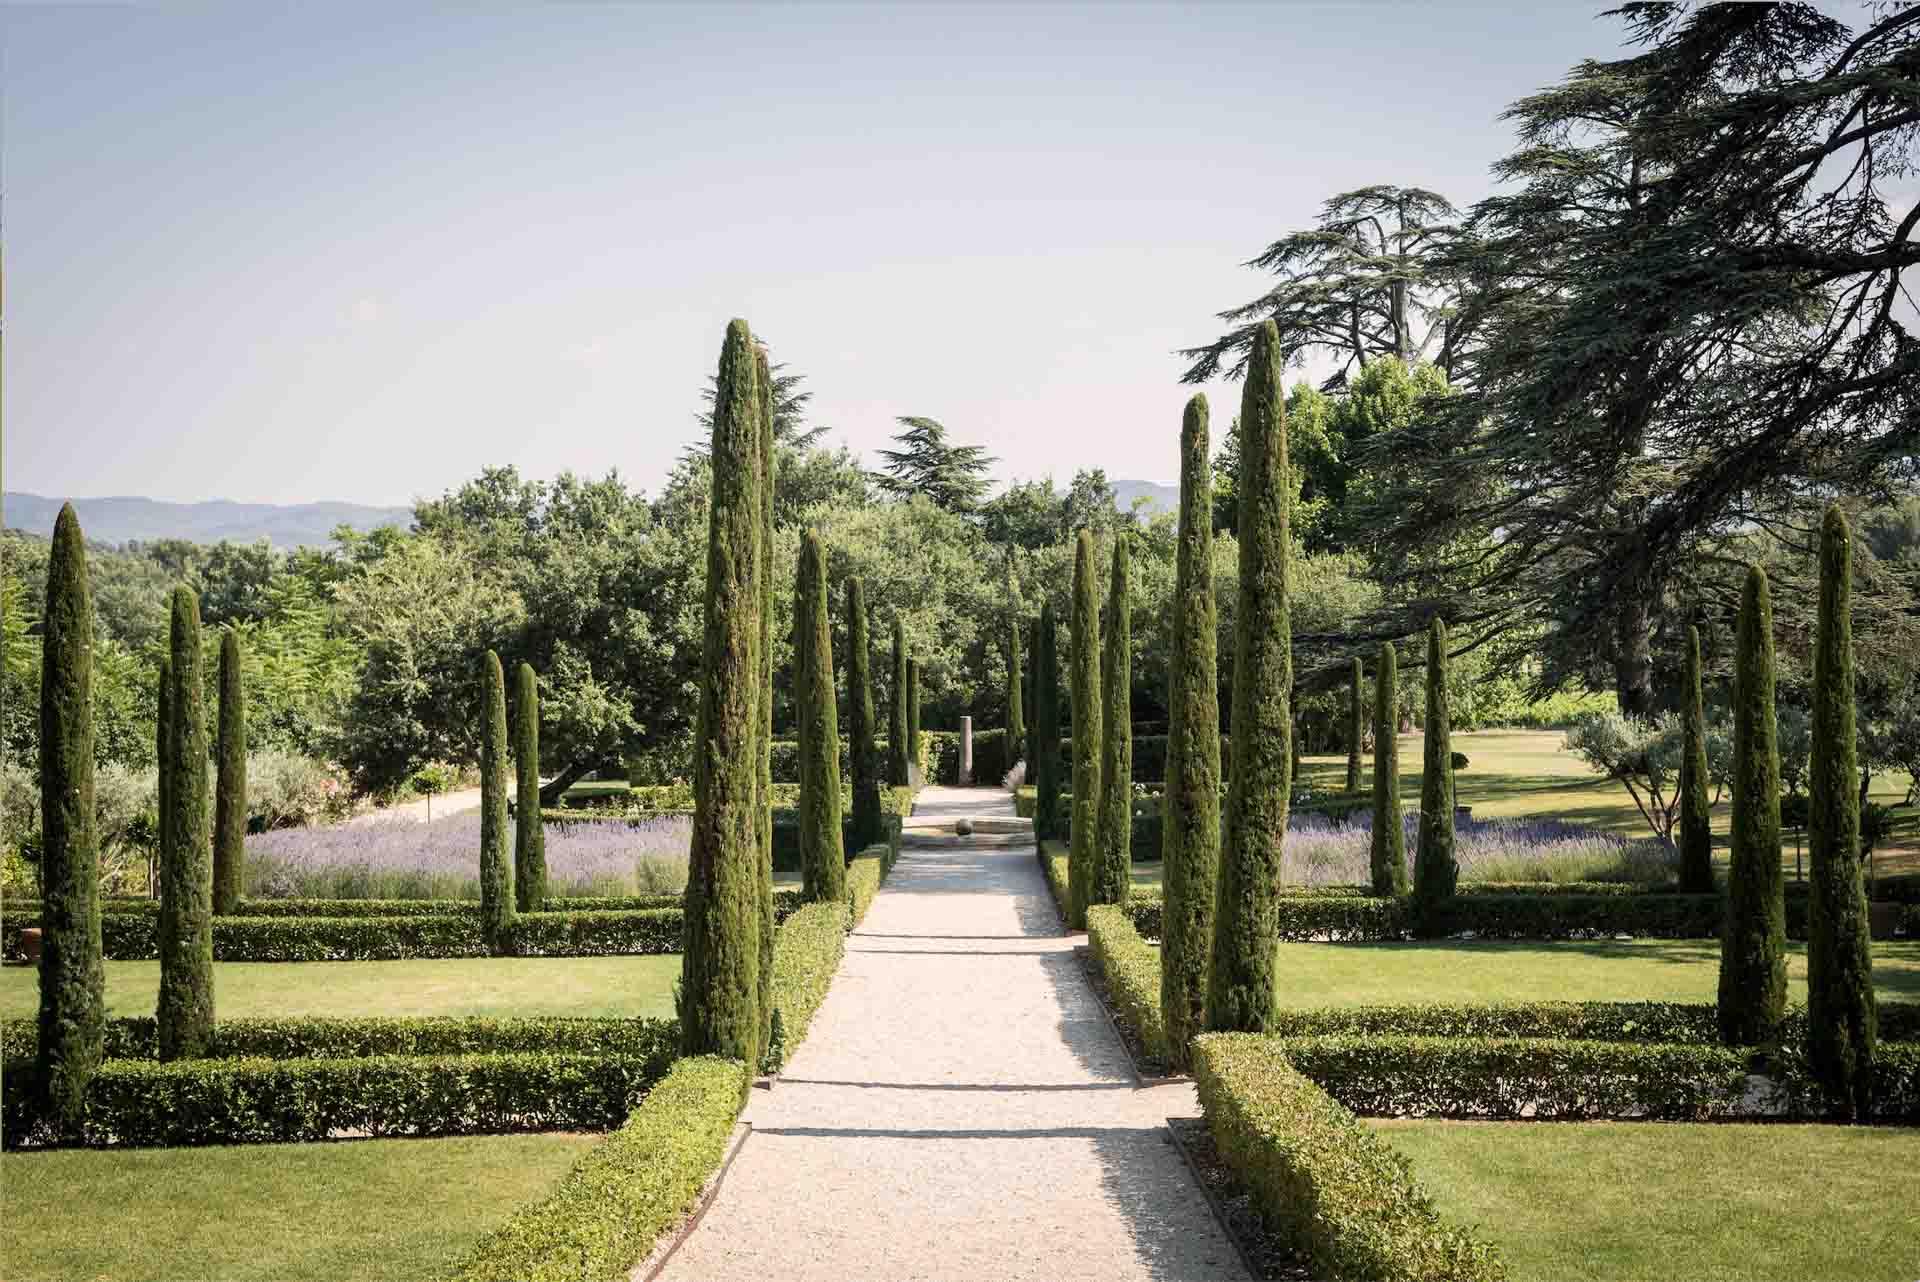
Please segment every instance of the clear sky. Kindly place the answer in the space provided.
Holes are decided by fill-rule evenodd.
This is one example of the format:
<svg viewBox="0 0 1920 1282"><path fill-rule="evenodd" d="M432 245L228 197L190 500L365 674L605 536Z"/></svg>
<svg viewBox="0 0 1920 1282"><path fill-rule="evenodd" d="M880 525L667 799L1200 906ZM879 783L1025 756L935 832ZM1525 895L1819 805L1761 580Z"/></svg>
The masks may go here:
<svg viewBox="0 0 1920 1282"><path fill-rule="evenodd" d="M887 443L896 414L929 414L999 457L1002 478L1104 466L1115 479L1175 476L1182 366L1171 350L1215 336L1213 312L1255 296L1263 278L1238 265L1337 192L1376 181L1432 187L1464 204L1488 191L1488 166L1512 145L1500 109L1588 56L1613 56L1620 34L1598 5L1390 4L575 6L453 10L398 3L376 7L8 8L4 10L5 486L49 495L403 503L505 462L537 476L616 469L651 491L696 429L692 417L729 316L744 316L814 389L816 418L863 453ZM1223 427L1235 388L1208 388Z"/></svg>

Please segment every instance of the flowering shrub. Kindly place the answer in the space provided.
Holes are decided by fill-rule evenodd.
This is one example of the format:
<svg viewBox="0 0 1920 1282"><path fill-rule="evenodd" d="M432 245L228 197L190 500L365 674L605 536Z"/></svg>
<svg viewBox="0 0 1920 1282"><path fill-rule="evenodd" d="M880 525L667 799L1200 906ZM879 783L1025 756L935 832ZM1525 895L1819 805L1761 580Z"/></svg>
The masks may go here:
<svg viewBox="0 0 1920 1282"><path fill-rule="evenodd" d="M246 842L245 895L260 898L478 899L479 814L470 812L430 824L396 821L369 824L285 829L252 835ZM545 825L545 844L550 893L561 896L676 893L684 887L691 822L684 816L662 816L643 820Z"/></svg>
<svg viewBox="0 0 1920 1282"><path fill-rule="evenodd" d="M1675 878L1675 852L1659 841L1634 841L1559 820L1540 818L1521 820L1456 820L1456 853L1463 881L1533 882L1616 881L1659 884ZM1364 810L1342 824L1312 813L1290 817L1283 853L1283 881L1299 885L1348 885L1368 883L1372 817ZM1410 811L1402 816L1409 863L1417 847L1418 814Z"/></svg>

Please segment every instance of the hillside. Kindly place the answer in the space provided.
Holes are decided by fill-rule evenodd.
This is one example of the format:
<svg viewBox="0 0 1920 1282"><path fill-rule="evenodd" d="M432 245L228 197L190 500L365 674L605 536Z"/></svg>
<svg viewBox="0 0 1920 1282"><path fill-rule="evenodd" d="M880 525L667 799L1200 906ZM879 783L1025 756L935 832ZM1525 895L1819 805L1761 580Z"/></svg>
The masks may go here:
<svg viewBox="0 0 1920 1282"><path fill-rule="evenodd" d="M363 532L384 525L408 526L412 516L410 508L372 506L343 502L321 502L286 505L215 500L192 503L164 502L136 496L113 496L72 500L88 538L112 544L174 537L207 544L220 541L253 542L265 537L280 549L329 544L334 527L345 524ZM63 500L18 492L4 493L4 526L49 536Z"/></svg>

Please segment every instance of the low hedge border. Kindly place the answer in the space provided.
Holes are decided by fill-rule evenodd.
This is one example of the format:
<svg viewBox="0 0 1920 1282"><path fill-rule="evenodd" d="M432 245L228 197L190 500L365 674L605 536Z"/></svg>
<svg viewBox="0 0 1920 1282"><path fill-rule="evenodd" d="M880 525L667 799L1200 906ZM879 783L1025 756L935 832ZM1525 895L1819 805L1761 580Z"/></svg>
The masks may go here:
<svg viewBox="0 0 1920 1282"><path fill-rule="evenodd" d="M773 976L774 1014L773 1034L762 1065L769 1072L778 1072L789 1053L802 1042L844 955L845 941L850 921L848 905L838 902L810 903L794 913L779 930L776 943Z"/></svg>
<svg viewBox="0 0 1920 1282"><path fill-rule="evenodd" d="M162 1063L138 1059L106 1060L91 1078L79 1142L89 1146L167 1146L318 1141L345 1134L383 1136L488 1134L520 1131L605 1130L617 1125L663 1068L655 1058L584 1053L517 1052L449 1055L381 1055L334 1059L199 1059ZM33 1098L33 1064L29 1061L4 1071L4 1141L10 1149L48 1141Z"/></svg>
<svg viewBox="0 0 1920 1282"><path fill-rule="evenodd" d="M551 1194L520 1209L471 1248L449 1275L456 1282L614 1282L623 1278L692 1204L724 1155L749 1079L739 1062L707 1057L679 1060L619 1128L579 1159Z"/></svg>
<svg viewBox="0 0 1920 1282"><path fill-rule="evenodd" d="M1062 843L1050 839L1040 844L1037 855L1051 895L1064 927L1068 920L1070 860ZM1153 900L1157 937L1160 901Z"/></svg>
<svg viewBox="0 0 1920 1282"><path fill-rule="evenodd" d="M1761 1064L1752 1051L1711 1045L1501 1037L1459 1038L1338 1035L1273 1039L1287 1060L1344 1106L1363 1116L1581 1120L1618 1119L1699 1121L1756 1116L1812 1119L1827 1115L1821 1090L1798 1050L1775 1054ZM1870 1119L1882 1122L1920 1121L1920 1044L1887 1042L1879 1046L1872 1075Z"/></svg>
<svg viewBox="0 0 1920 1282"><path fill-rule="evenodd" d="M1221 1155L1248 1188L1268 1228L1294 1241L1316 1278L1422 1282L1498 1282L1506 1273L1493 1247L1442 1221L1406 1159L1292 1065L1274 1040L1250 1034L1207 1034L1195 1040L1195 1081L1209 1128Z"/></svg>
<svg viewBox="0 0 1920 1282"><path fill-rule="evenodd" d="M1163 1062L1168 1059L1168 1046L1161 1008L1161 964L1158 950L1141 938L1125 908L1114 905L1095 905L1088 908L1088 938L1091 954L1102 968L1115 1012L1137 1036L1147 1057Z"/></svg>
<svg viewBox="0 0 1920 1282"><path fill-rule="evenodd" d="M1654 1044L1719 1045L1715 1004L1709 1003L1591 1001L1500 1004L1445 1004L1314 1008L1276 1011L1268 1032L1283 1037L1353 1036L1400 1036L1454 1038L1538 1038ZM1882 1043L1920 1042L1920 1002L1882 1002L1878 1004L1879 1037ZM1795 1006L1787 1012L1782 1042L1798 1046L1805 1038L1806 1010Z"/></svg>

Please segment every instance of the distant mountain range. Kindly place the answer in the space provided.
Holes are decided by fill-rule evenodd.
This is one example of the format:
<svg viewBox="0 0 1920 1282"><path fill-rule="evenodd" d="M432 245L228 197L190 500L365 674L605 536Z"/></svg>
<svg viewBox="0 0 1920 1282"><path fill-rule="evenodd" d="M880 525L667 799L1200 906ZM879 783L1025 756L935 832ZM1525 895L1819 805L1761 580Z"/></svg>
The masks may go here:
<svg viewBox="0 0 1920 1282"><path fill-rule="evenodd" d="M1127 480L1110 482L1115 495L1116 507L1123 512L1131 511L1135 498L1147 499L1145 514L1150 516L1163 512L1177 512L1179 507L1179 488L1177 484L1164 484L1147 481Z"/></svg>
<svg viewBox="0 0 1920 1282"><path fill-rule="evenodd" d="M384 525L410 526L412 508L371 506L337 501L284 505L216 500L193 503L164 502L130 495L72 500L87 538L111 544L177 538L205 544L228 540L250 544L264 537L280 549L329 544L335 527L344 524L364 532ZM18 492L6 492L0 499L5 527L50 536L63 500Z"/></svg>

